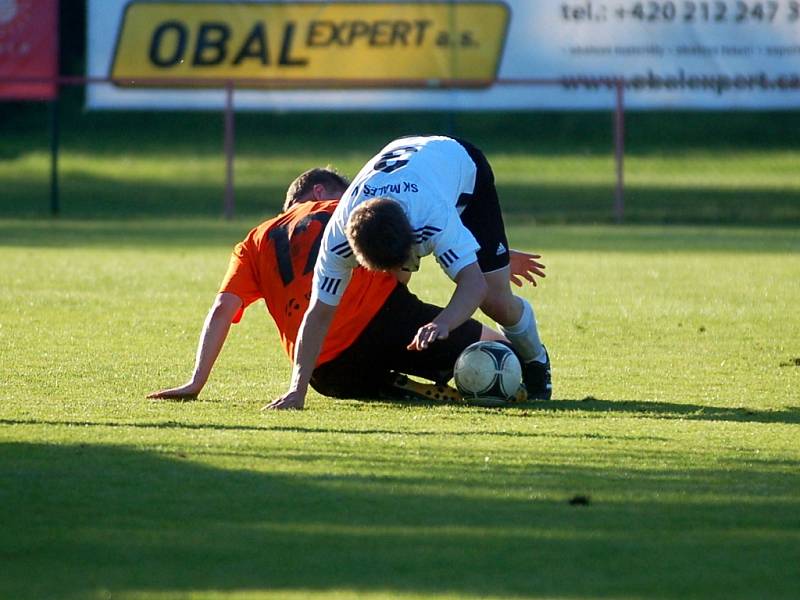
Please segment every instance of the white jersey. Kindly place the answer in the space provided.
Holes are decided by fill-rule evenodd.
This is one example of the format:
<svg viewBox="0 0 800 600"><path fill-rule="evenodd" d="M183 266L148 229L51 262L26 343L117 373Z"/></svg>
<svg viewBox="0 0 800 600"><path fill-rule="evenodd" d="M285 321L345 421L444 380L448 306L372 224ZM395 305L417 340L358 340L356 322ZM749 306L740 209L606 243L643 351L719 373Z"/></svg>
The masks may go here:
<svg viewBox="0 0 800 600"><path fill-rule="evenodd" d="M313 295L329 305L338 305L351 276L351 271L357 264L345 234L346 225L353 210L364 201L380 197L390 197L402 206L416 237L409 263L404 266L404 270L418 271L420 257L433 254L447 275L453 280L462 268L477 261L476 253L480 247L472 234L461 222L459 201L475 191L476 166L462 145L449 137L434 136L401 138L390 143L366 164L343 195L325 230L314 273Z"/></svg>

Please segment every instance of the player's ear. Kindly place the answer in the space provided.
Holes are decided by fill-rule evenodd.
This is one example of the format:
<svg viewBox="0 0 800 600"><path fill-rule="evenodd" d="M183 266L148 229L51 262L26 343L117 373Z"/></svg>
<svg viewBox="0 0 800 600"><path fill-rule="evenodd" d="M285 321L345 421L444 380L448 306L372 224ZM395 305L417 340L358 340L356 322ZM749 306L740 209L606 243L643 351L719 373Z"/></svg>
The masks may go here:
<svg viewBox="0 0 800 600"><path fill-rule="evenodd" d="M312 191L314 201L319 201L331 199L330 194L324 185L320 183L318 183L313 186Z"/></svg>

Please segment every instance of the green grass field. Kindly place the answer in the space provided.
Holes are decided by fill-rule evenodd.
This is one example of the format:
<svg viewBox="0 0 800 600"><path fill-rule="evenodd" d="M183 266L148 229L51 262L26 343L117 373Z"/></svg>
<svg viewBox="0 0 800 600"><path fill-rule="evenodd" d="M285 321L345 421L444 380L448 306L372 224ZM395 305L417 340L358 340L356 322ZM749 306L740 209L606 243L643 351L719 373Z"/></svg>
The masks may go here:
<svg viewBox="0 0 800 600"><path fill-rule="evenodd" d="M0 152L0 598L174 599L179 598L658 598L796 598L800 583L800 211L799 146L777 134L764 148L747 137L749 115L731 125L726 143L702 145L672 123L675 144L644 144L629 157L633 226L607 226L614 168L598 137L586 150L559 137L571 121L545 127L553 153L540 145L526 152L524 136L515 129L505 150L493 116L466 128L483 126L503 197L509 197L511 245L544 254L549 276L538 289L527 288L553 359L554 401L495 409L456 405L338 401L311 394L306 411L264 414L258 409L282 391L290 369L265 310L256 304L235 329L199 402L147 402L146 393L189 377L199 331L234 243L278 205L285 181L310 163L334 161L349 175L370 154L381 131L370 132L366 150L347 137L340 153L310 133L289 137L282 150L243 139L237 170L242 218L227 223L218 219L222 171L212 125L199 146L158 136L131 116L99 115L84 135L65 130L63 218L46 219L47 157L26 120L6 121ZM441 304L452 288L432 263L411 282L417 294ZM110 135L114 121L133 138Z"/></svg>

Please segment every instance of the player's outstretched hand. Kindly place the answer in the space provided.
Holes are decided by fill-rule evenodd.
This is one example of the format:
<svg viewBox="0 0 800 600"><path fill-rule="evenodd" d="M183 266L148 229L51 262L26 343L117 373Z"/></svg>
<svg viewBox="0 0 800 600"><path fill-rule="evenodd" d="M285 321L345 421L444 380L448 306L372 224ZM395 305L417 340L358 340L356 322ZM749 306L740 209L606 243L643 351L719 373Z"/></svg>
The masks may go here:
<svg viewBox="0 0 800 600"><path fill-rule="evenodd" d="M151 393L146 397L149 399L182 400L187 401L196 399L203 387L192 382L189 382L181 386L165 389Z"/></svg>
<svg viewBox="0 0 800 600"><path fill-rule="evenodd" d="M520 288L524 285L522 279L524 279L534 286L537 286L536 276L542 278L547 277L543 270L547 267L543 264L537 261L542 255L531 254L511 249L509 253L510 259L510 281Z"/></svg>
<svg viewBox="0 0 800 600"><path fill-rule="evenodd" d="M431 322L425 325L420 328L412 341L407 347L408 350L425 350L430 344L438 339L446 339L449 335L449 329L443 325Z"/></svg>
<svg viewBox="0 0 800 600"><path fill-rule="evenodd" d="M303 395L296 391L292 391L285 394L269 404L262 407L261 411L272 410L283 410L292 409L299 410L304 408L304 395Z"/></svg>

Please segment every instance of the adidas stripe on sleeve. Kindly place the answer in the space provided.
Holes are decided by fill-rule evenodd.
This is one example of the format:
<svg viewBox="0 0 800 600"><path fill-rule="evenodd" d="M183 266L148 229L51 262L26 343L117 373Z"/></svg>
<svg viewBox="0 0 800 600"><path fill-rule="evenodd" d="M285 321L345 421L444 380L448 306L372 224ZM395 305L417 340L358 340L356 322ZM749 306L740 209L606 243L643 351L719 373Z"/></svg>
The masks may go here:
<svg viewBox="0 0 800 600"><path fill-rule="evenodd" d="M315 264L312 288L312 299L317 298L326 304L335 306L339 304L351 277L352 270L357 264L351 248L344 233L344 228L341 224L341 216L338 208L326 227L322 240L320 251Z"/></svg>
<svg viewBox="0 0 800 600"><path fill-rule="evenodd" d="M452 212L444 228L428 240L430 251L435 256L438 263L450 278L454 280L459 271L468 265L477 261L477 251L481 248L472 234L461 222L453 208Z"/></svg>
<svg viewBox="0 0 800 600"><path fill-rule="evenodd" d="M415 237L415 242L418 244L422 244L427 241L432 237L443 230L439 227L428 225L424 225L413 230Z"/></svg>

